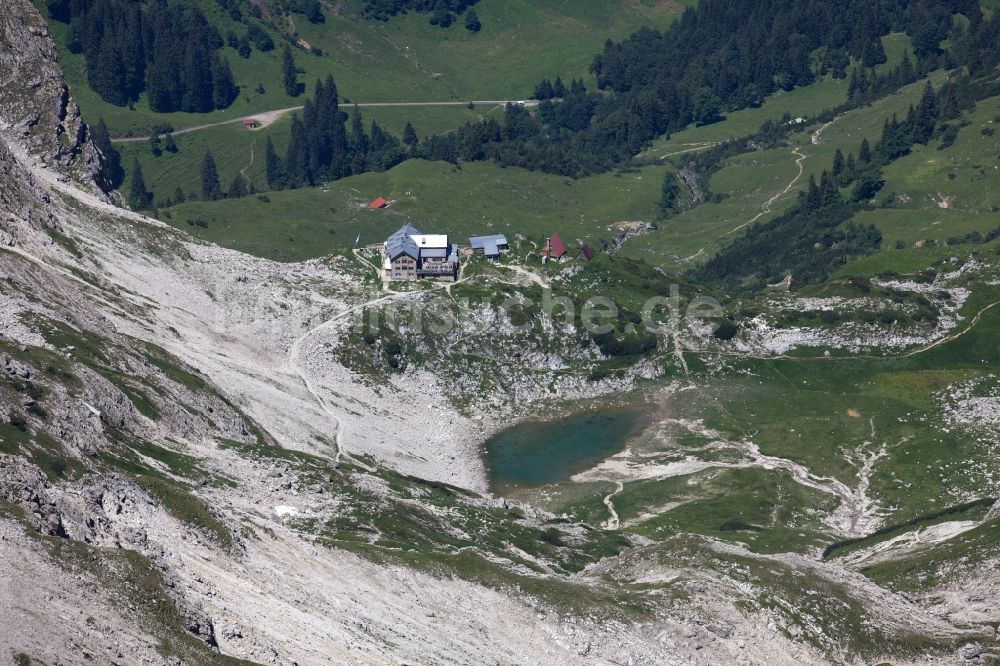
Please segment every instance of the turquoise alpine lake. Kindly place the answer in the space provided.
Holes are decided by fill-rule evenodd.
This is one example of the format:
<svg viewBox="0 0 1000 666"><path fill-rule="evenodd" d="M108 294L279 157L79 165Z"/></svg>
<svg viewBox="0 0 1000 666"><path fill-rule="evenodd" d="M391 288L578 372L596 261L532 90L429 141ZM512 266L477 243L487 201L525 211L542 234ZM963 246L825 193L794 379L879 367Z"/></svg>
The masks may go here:
<svg viewBox="0 0 1000 666"><path fill-rule="evenodd" d="M590 410L547 421L527 421L502 432L487 441L485 447L487 467L494 492L505 492L521 487L533 487L561 481L589 468L621 450L629 439L639 433L648 422L649 407L632 407Z"/></svg>

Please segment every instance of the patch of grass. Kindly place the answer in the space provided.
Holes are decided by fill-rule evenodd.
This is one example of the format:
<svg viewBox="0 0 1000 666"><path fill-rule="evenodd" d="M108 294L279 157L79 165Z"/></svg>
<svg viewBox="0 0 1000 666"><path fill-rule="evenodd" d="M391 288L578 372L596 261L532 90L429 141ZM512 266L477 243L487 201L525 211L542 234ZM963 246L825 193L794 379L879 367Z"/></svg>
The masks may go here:
<svg viewBox="0 0 1000 666"><path fill-rule="evenodd" d="M705 261L722 246L732 241L745 225L763 212L763 204L774 197L769 212L760 216L756 222L764 222L785 211L795 202L797 193L808 184L808 176L813 173L818 179L823 169L830 169L836 149L841 149L845 156L857 150L864 136L874 145L881 133L884 121L894 113L904 117L909 104L919 102L925 81L920 81L868 106L847 112L826 128L815 145L812 141L813 133L819 129L819 124L808 124L789 136L784 147L759 151L751 150L728 159L710 180L711 191L725 196L721 202L702 204L660 223L663 232L631 240L622 249L625 254L643 258L657 265L678 268ZM658 142L641 156L643 161L677 160L685 151L704 143L752 135L767 120L780 121L786 111L794 117L816 115L843 102L846 95L847 82L822 79L813 85L770 97L762 107L731 113L724 122L676 133L667 140ZM945 79L945 72L933 72L929 78L937 86ZM804 155L801 178L796 161L800 159L793 149Z"/></svg>
<svg viewBox="0 0 1000 666"><path fill-rule="evenodd" d="M974 229L985 232L987 228L963 224L965 217L980 218L992 216L992 229L1000 217L1000 187L1000 134L984 135L981 130L998 127L995 119L1000 98L988 98L980 102L975 110L966 114L961 121L949 121L955 125L962 125L954 144L944 150L939 150L940 140L932 140L928 146L916 145L911 153L885 168L885 191L896 194L894 207L908 211L924 211L927 215L915 218L927 224L932 214L937 214L926 238L944 238Z"/></svg>
<svg viewBox="0 0 1000 666"><path fill-rule="evenodd" d="M214 515L203 501L178 484L151 476L137 475L135 479L139 486L160 502L165 510L181 522L196 529L227 551L231 551L234 545L233 536L223 522Z"/></svg>
<svg viewBox="0 0 1000 666"><path fill-rule="evenodd" d="M142 442L130 447L136 452L160 462L166 466L172 474L186 479L202 478L206 475L204 471L199 465L197 458L150 442Z"/></svg>
<svg viewBox="0 0 1000 666"><path fill-rule="evenodd" d="M719 469L660 481L646 481L627 484L625 490L615 498L615 506L624 521L638 521L628 529L657 540L682 532L710 534L719 538L741 542L755 552L807 552L822 542L826 528L810 517L832 511L838 503L827 494L799 485L785 472L756 469Z"/></svg>

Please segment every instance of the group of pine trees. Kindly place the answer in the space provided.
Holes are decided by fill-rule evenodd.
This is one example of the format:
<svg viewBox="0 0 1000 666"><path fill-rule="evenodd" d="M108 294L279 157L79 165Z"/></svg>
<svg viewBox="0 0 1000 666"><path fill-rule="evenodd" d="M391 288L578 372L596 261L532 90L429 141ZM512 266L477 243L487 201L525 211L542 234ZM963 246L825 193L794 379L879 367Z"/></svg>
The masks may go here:
<svg viewBox="0 0 1000 666"><path fill-rule="evenodd" d="M148 95L150 109L156 112L204 112L228 107L238 94L228 61L217 52L224 42L196 6L185 3L168 3L164 0L153 0L146 4L117 0L47 0L51 17L69 22L68 49L84 55L89 85L105 100L120 107L135 102L144 91Z"/></svg>
<svg viewBox="0 0 1000 666"><path fill-rule="evenodd" d="M561 104L542 103L535 115L509 108L498 133L490 121L475 123L437 142L436 152L456 155L460 159L494 159L502 164L577 176L602 171L631 159L653 138L682 129L692 123L702 125L720 121L726 111L759 105L768 94L809 84L825 72L846 79L852 57L859 65L852 73L853 104L860 104L913 81L932 68L969 63L970 69L980 69L996 59L1000 12L984 20L977 0L881 0L846 0L837 7L824 0L703 0L665 32L643 29L619 43L608 41L591 66L602 92L588 94L583 90L558 90L557 84L544 79L535 89L536 99L562 98ZM953 45L948 51L914 46L914 55L887 74L876 75L872 67L886 61L880 38L892 31L908 32L912 39L947 39ZM957 12L965 15L968 21L954 21Z"/></svg>
<svg viewBox="0 0 1000 666"><path fill-rule="evenodd" d="M568 92L575 95L579 94L586 93L586 88L583 80L573 79L568 90L560 77L557 77L554 82L550 82L547 78L543 79L536 87L532 98L539 101L548 100L561 99L567 96Z"/></svg>
<svg viewBox="0 0 1000 666"><path fill-rule="evenodd" d="M318 24L326 22L319 0L287 0L286 5L289 11L304 15L310 23Z"/></svg>
<svg viewBox="0 0 1000 666"><path fill-rule="evenodd" d="M472 32L478 32L481 28L481 24L474 10L469 9L478 0L364 0L362 10L363 15L372 19L386 21L393 16L411 11L430 15L429 22L433 25L446 28L453 24L457 16L465 14L465 28Z"/></svg>
<svg viewBox="0 0 1000 666"><path fill-rule="evenodd" d="M236 174L228 190L223 190L216 162L211 151L206 151L202 160L200 172L200 192L190 194L193 198L199 197L203 200L210 201L226 198L238 198L254 193L253 187L242 174ZM132 163L128 196L128 202L135 209L145 209L153 206L153 193L147 189L141 165L137 158ZM158 206L167 207L176 203L182 203L188 199L180 187L175 190L173 199L167 199L156 202Z"/></svg>
<svg viewBox="0 0 1000 666"><path fill-rule="evenodd" d="M337 86L329 75L324 82L317 81L313 97L305 101L301 117L297 114L293 115L290 141L284 158L280 157L269 137L265 147L266 176L269 187L273 189L294 189L371 171L381 171L391 168L411 155L418 141L415 130L408 124L404 134L404 142L382 129L375 120L367 131L360 111L356 106L350 118L350 130L347 125L348 117L340 108Z"/></svg>
<svg viewBox="0 0 1000 666"><path fill-rule="evenodd" d="M266 52L274 49L274 42L268 33L259 25L255 23L250 23L247 28L245 35L241 37L233 30L228 31L226 37L226 44L235 50L241 58L248 59L252 53L253 47L262 52Z"/></svg>

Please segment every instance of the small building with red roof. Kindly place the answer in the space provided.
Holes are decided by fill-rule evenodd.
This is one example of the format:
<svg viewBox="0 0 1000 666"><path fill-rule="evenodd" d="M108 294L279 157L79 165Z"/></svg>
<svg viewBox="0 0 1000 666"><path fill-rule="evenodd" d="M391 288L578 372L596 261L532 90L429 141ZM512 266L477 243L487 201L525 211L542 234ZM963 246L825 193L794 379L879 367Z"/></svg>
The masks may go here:
<svg viewBox="0 0 1000 666"><path fill-rule="evenodd" d="M382 209L387 207L388 205L387 201L382 197L378 197L369 203L368 208L371 209Z"/></svg>
<svg viewBox="0 0 1000 666"><path fill-rule="evenodd" d="M244 118L242 121L243 126L248 129L256 129L259 124L257 120L253 118Z"/></svg>
<svg viewBox="0 0 1000 666"><path fill-rule="evenodd" d="M593 258L594 254L591 248L585 243L581 248L581 249L576 258L582 260L589 261Z"/></svg>
<svg viewBox="0 0 1000 666"><path fill-rule="evenodd" d="M545 245L542 251L542 256L550 259L559 260L563 258L566 253L566 249L564 244L558 234L553 233L546 241Z"/></svg>

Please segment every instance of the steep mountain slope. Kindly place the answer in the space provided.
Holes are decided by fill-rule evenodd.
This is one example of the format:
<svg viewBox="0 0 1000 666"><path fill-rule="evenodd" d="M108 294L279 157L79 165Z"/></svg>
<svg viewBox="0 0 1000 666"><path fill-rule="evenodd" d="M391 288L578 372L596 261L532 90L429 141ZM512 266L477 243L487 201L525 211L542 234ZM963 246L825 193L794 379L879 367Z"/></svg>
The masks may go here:
<svg viewBox="0 0 1000 666"><path fill-rule="evenodd" d="M839 562L821 563L808 548L776 555L688 530L616 529L575 510L558 515L488 495L478 442L516 413L513 408L552 395L573 397L622 392L651 379L683 375L688 362L677 337L665 358L591 378L599 354L556 332L523 337L499 321L498 294L521 300L551 281L583 294L598 283L634 308L653 280L612 262L597 271L474 268L450 289L381 291L363 255L282 265L196 241L150 218L114 208L93 191L80 158L58 165L62 157L94 155L85 134L72 153L51 155L69 115L42 116L26 137L19 124L25 110L59 108L64 91L54 70L27 105L21 88L0 89L0 243L0 614L0 653L21 662L222 663L243 659L259 663L780 663L873 661L884 656L902 664L940 657L995 651L995 586L981 585L982 612L970 617L941 612L896 592L898 576L891 570L866 578ZM391 372L360 331L347 327L354 317L436 297L463 301L470 312L461 329L409 346L404 372ZM751 443L704 427L705 406L688 419L680 398L676 408L685 447L707 451L707 462L740 465ZM793 484L840 488L833 479L813 477L802 463L759 452L745 467L789 472ZM27 59L50 48L43 29L22 34L4 69L32 67ZM752 366L761 349L749 346L747 366L719 364L718 384L763 375L768 358ZM970 574L996 581L995 555L986 550L988 566L941 582L940 594L961 595ZM684 334L712 363L733 353L703 330ZM655 461L618 461L628 492ZM38 16L27 2L11 4L10 25L37 25ZM842 510L836 501L811 508L810 531ZM983 515L977 537L989 542L997 517ZM934 550L916 556L915 569L938 556ZM729 434L728 413L711 415ZM648 499L629 511L657 510Z"/></svg>

